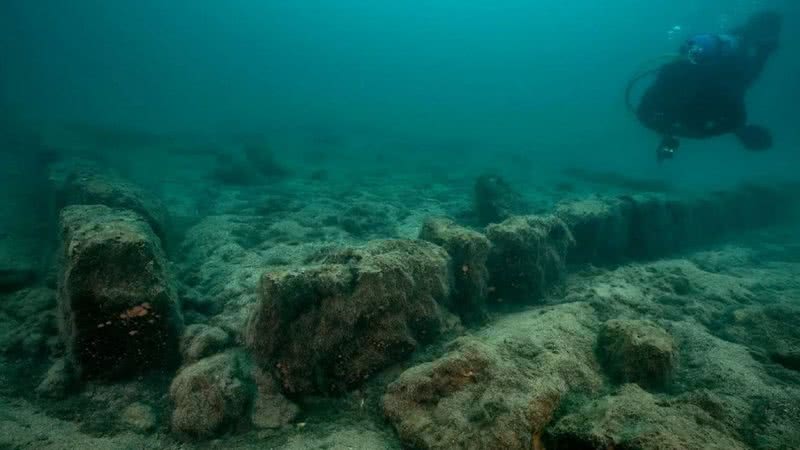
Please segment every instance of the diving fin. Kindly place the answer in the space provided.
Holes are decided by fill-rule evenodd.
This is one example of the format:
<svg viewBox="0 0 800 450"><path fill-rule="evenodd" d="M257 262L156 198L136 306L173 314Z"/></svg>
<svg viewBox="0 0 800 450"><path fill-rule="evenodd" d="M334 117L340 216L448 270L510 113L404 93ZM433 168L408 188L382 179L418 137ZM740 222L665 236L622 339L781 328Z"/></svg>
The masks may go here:
<svg viewBox="0 0 800 450"><path fill-rule="evenodd" d="M770 149L773 144L773 139L771 134L767 128L755 125L747 125L734 133L745 148L750 151L762 151Z"/></svg>

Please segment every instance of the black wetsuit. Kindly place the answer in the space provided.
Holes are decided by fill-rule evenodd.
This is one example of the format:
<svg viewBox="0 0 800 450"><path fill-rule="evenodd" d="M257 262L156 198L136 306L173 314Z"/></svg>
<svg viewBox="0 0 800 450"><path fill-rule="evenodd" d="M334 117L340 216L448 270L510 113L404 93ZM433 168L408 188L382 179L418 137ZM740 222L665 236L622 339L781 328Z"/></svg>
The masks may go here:
<svg viewBox="0 0 800 450"><path fill-rule="evenodd" d="M658 70L655 82L647 88L636 111L638 118L644 125L676 143L674 137L705 138L731 133L737 134L748 149L761 150L771 145L771 138L765 128L747 126L747 114L744 99L747 90L762 72L769 56L776 47L776 39L763 40L755 37L755 33L746 25L732 31L730 35L737 45L713 60L698 64L692 63L686 58L680 58L663 66ZM765 26L759 15L750 20L758 19L759 32Z"/></svg>

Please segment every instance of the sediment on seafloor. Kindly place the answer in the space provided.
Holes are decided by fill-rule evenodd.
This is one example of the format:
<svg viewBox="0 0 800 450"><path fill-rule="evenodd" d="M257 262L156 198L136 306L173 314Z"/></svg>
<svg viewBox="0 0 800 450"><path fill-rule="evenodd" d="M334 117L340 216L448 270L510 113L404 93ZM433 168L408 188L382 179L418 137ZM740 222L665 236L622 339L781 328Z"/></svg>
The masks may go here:
<svg viewBox="0 0 800 450"><path fill-rule="evenodd" d="M384 415L402 442L414 448L555 449L600 442L607 448L696 448L716 441L735 449L753 444L741 430L750 418L747 408L779 398L800 399L798 390L770 385L758 357L788 371L798 365L793 336L773 332L798 312L786 305L763 310L750 286L704 291L704 284L726 283L691 264L655 261L735 234L782 223L795 210L795 187L749 187L698 197L638 195L564 202L551 214L512 215L479 231L442 217L431 217L421 225L418 239L343 239L331 247L332 236L372 236L370 230L386 228L365 220L362 231L333 219L301 224L288 214L270 222L259 216L216 215L198 224L184 241L185 253L176 272L165 257L155 215L139 207L146 203L66 206L61 213L62 242L57 291L23 292L13 299L45 311L57 300L63 352L51 352L51 368L38 382L37 395L62 400L99 380L113 379L122 390L128 374L164 373L170 386L158 404L145 397L127 399L118 419L129 429L166 431L167 438L192 441L229 437L233 434L285 432L309 414L309 400L321 396L348 401L370 391L369 410L382 424ZM14 339L7 349L21 355L53 345L44 331L39 339ZM794 415L773 409L757 425L770 430L789 426ZM738 373L722 363L689 370L714 356L711 350L737 361ZM620 424L633 407L639 415L633 431ZM682 427L685 433L658 435L661 426ZM767 350L745 351L755 340ZM756 320L764 330L748 335ZM44 316L31 324L46 330ZM735 325L714 325L732 316ZM716 410L727 401L736 408ZM105 202L103 197L75 197Z"/></svg>

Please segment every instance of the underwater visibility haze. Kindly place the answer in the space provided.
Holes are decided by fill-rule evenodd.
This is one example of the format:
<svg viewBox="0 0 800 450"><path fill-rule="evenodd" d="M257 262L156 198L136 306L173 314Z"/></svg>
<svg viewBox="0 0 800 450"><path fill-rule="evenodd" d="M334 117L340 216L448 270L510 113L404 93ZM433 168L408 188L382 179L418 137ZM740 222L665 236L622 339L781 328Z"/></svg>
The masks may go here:
<svg viewBox="0 0 800 450"><path fill-rule="evenodd" d="M254 1L3 0L0 11L0 449L268 448L281 449L800 449L800 244L797 209L800 198L800 3L790 0L521 1Z"/></svg>

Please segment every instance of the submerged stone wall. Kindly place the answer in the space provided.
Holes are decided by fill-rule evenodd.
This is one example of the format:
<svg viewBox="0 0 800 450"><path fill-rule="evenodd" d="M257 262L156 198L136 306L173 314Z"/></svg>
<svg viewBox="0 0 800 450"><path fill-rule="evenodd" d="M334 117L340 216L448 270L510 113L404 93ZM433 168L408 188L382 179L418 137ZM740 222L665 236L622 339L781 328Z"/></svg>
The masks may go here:
<svg viewBox="0 0 800 450"><path fill-rule="evenodd" d="M585 200L561 205L554 215L515 216L487 227L485 235L440 218L425 222L418 241L374 241L362 247L342 248L309 260L305 268L268 272L262 277L258 303L244 335L260 366L272 371L288 394L343 392L358 385L380 370L407 358L415 349L441 335L452 312L470 325L486 321L492 303L533 304L547 295L562 279L568 263L604 264L628 259L658 256L717 238L724 232L741 231L776 222L787 215L794 198L787 189L746 186L734 191L695 198L675 199L650 195Z"/></svg>
<svg viewBox="0 0 800 450"><path fill-rule="evenodd" d="M664 294L645 294L635 286L641 277L626 283L564 287L565 302L510 315L449 345L449 351L438 359L409 368L389 385L383 399L384 413L406 446L425 449L474 448L542 449L547 448L746 448L735 430L725 420L737 422L742 414L734 408L711 418L707 400L694 405L693 396L715 396L707 388L727 393L728 381L702 384L703 390L666 401L644 389L659 392L671 383L680 359L709 359L711 335L702 330L703 345L691 345L654 323L643 319L645 306L632 297L637 292L665 316L681 317L690 313L681 309L682 301L660 303L690 290L686 286L663 283ZM720 239L728 234L781 223L794 217L798 201L797 186L758 187L746 186L731 191L684 199L651 194L563 203L553 216L516 216L486 228L490 247L488 292L500 292L519 303L533 303L558 284L565 263L605 265L631 259L653 258ZM630 317L603 322L604 303L613 303L619 311L627 311ZM761 379L749 373L752 367L729 372L764 390ZM601 396L606 385L619 387L611 394ZM703 328L693 318L682 326ZM684 367L681 384L693 379ZM711 364L707 371L727 370ZM607 297L597 293L612 290ZM663 313L672 307L681 310Z"/></svg>
<svg viewBox="0 0 800 450"><path fill-rule="evenodd" d="M736 189L681 199L659 194L647 194L609 198L595 198L565 203L559 206L555 214L567 223L577 243L569 252L568 263L590 263L599 265L617 262L628 259L653 258L701 244L715 241L732 232L739 232L776 223L791 216L795 211L799 190L795 185L769 187L746 184Z"/></svg>

